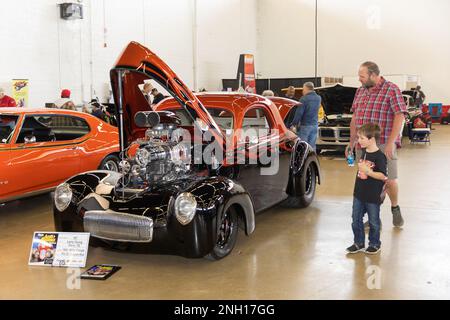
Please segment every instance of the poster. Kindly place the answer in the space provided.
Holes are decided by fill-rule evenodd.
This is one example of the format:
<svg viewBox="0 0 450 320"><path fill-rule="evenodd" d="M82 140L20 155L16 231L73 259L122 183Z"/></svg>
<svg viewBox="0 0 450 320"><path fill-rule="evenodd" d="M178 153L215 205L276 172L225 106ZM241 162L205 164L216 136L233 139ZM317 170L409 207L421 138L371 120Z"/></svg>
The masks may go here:
<svg viewBox="0 0 450 320"><path fill-rule="evenodd" d="M48 266L53 266L53 259L55 254L58 237L58 233L52 232L35 232L33 236L32 246L30 252L29 265Z"/></svg>
<svg viewBox="0 0 450 320"><path fill-rule="evenodd" d="M252 93L256 93L255 67L254 64L254 56L251 54L241 54L240 57L238 69L238 78L240 82L239 85L241 87L247 92Z"/></svg>
<svg viewBox="0 0 450 320"><path fill-rule="evenodd" d="M50 232L35 232L33 236L28 265L39 266L72 267L85 267L87 257L90 233Z"/></svg>
<svg viewBox="0 0 450 320"><path fill-rule="evenodd" d="M29 84L29 80L27 79L13 79L12 82L12 98L14 98L17 104L17 107L27 107L28 105Z"/></svg>

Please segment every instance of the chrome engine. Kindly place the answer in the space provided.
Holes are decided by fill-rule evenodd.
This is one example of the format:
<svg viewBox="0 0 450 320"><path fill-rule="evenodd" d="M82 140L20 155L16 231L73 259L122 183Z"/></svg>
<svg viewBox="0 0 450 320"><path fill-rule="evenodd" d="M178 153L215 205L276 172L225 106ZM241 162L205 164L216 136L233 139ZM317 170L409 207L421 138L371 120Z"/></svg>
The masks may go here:
<svg viewBox="0 0 450 320"><path fill-rule="evenodd" d="M139 187L151 183L172 181L180 178L188 174L191 170L191 150L190 141L182 141L182 129L178 128L176 124L172 123L159 123L159 117L156 121L155 111L147 114L147 119L142 121L143 116L141 112L136 115L135 121L139 126L152 127L146 130L145 138L137 140L139 147L134 157L130 157L120 162L119 166L127 178L127 183L129 187Z"/></svg>

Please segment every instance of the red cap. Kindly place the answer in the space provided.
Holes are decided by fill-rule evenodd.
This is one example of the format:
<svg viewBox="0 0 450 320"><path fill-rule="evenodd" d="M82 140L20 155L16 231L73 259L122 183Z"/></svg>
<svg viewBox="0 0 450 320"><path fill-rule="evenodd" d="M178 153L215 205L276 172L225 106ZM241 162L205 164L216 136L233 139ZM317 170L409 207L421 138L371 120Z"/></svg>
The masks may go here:
<svg viewBox="0 0 450 320"><path fill-rule="evenodd" d="M70 90L66 89L63 89L61 92L61 98L70 98L70 94L71 94Z"/></svg>

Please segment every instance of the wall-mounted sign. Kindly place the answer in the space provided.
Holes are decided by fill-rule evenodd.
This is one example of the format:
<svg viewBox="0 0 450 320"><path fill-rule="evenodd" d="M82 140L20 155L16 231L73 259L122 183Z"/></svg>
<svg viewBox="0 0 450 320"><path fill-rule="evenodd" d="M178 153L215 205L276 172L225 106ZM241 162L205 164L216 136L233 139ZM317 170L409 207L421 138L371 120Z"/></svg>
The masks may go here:
<svg viewBox="0 0 450 320"><path fill-rule="evenodd" d="M29 84L29 80L27 79L13 79L12 82L12 96L15 100L17 104L17 107L26 107L28 106Z"/></svg>

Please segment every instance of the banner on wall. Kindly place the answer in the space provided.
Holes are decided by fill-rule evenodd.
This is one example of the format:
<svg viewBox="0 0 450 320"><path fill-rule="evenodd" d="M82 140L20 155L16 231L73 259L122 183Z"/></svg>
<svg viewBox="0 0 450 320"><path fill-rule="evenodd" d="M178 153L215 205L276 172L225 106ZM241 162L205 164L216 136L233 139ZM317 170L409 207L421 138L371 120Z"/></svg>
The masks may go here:
<svg viewBox="0 0 450 320"><path fill-rule="evenodd" d="M245 92L256 93L255 67L254 64L254 56L251 54L241 54L240 57L237 77L242 81L238 84L243 88L247 91Z"/></svg>
<svg viewBox="0 0 450 320"><path fill-rule="evenodd" d="M17 107L27 107L28 105L29 84L29 80L27 79L13 79L12 82L12 96L15 100L17 104Z"/></svg>

